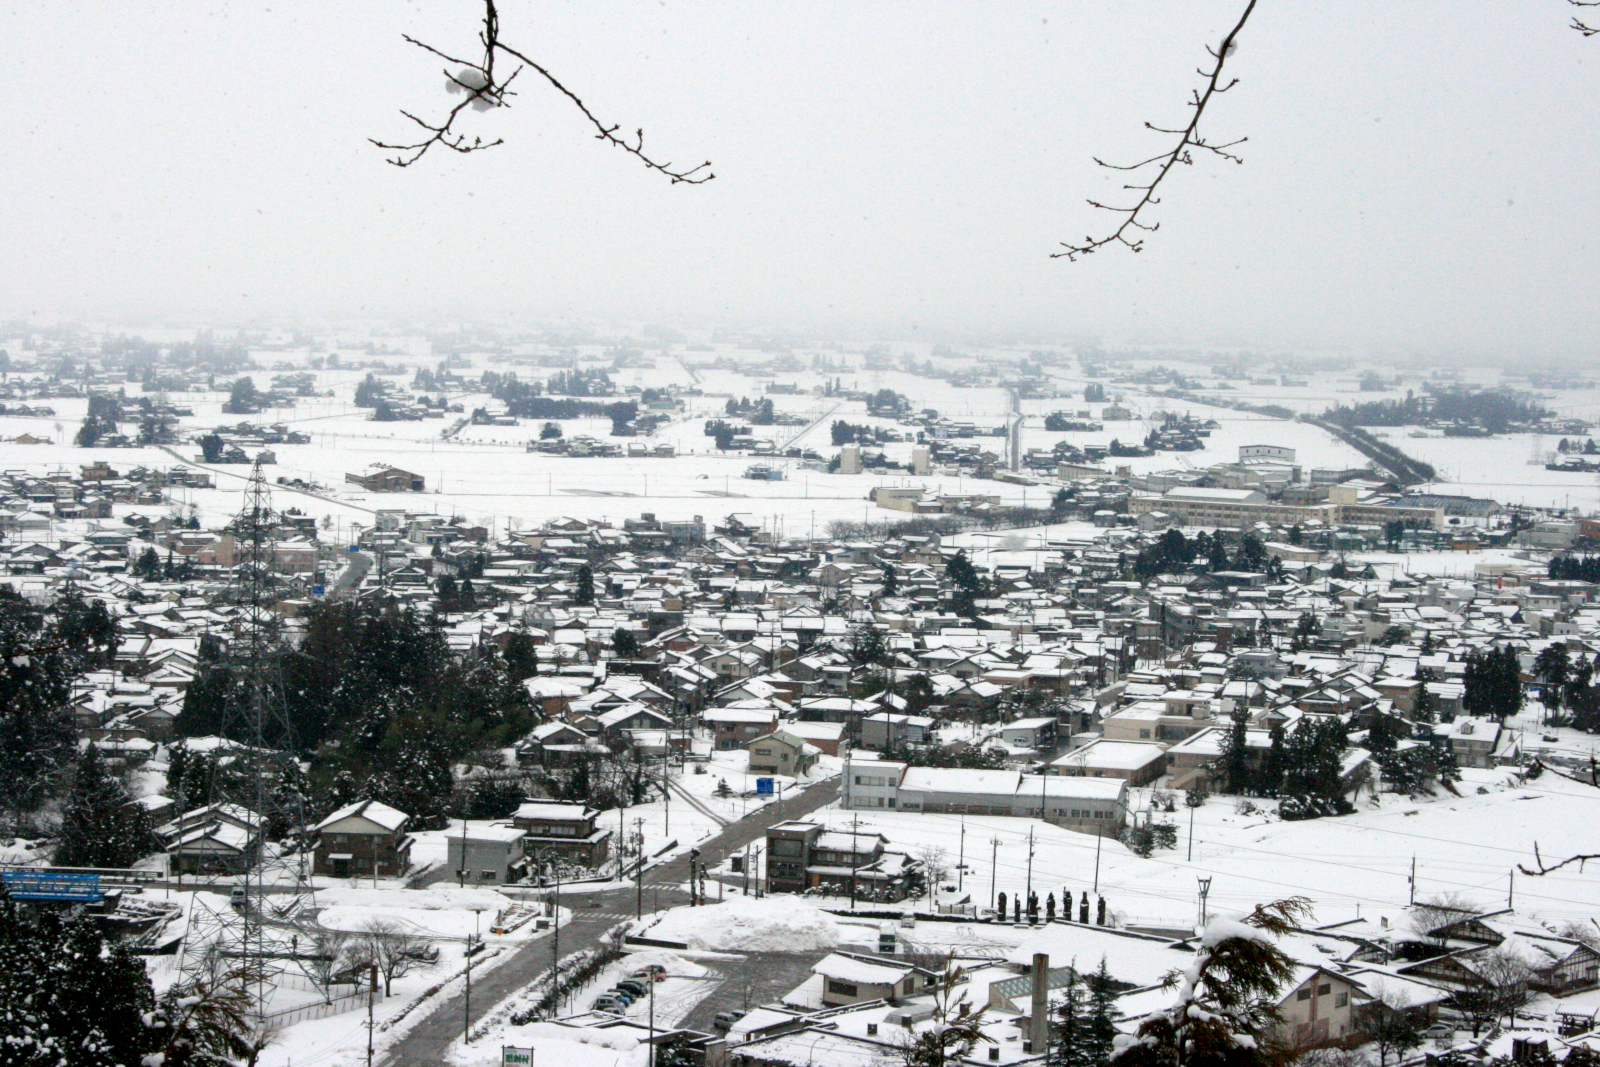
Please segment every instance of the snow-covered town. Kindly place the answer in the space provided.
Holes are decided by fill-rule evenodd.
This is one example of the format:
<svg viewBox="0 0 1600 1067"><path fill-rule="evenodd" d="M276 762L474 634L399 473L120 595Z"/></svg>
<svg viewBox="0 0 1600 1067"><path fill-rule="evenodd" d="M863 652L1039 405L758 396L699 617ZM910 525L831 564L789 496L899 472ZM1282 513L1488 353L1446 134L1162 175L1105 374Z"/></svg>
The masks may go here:
<svg viewBox="0 0 1600 1067"><path fill-rule="evenodd" d="M951 1062L1101 1062L1221 967L1237 938L1269 938L1282 968L1262 990L1262 1037L1304 1056L1508 1058L1535 1046L1588 1053L1600 1003L1600 887L1578 858L1591 851L1600 656L1600 488L1569 473L1591 445L1600 389L1499 375L1247 372L1228 358L1042 349L934 353L908 344L763 353L726 340L654 342L623 330L579 343L490 334L138 339L85 329L4 337L5 760L14 791L2 877L14 909L80 909L148 975L158 1012L231 991L254 1005L255 1063L500 1064L521 1053L555 1062L758 1064L903 1062L918 1042L943 1042ZM1493 444L1467 485L1449 465L1457 441Z"/></svg>
<svg viewBox="0 0 1600 1067"><path fill-rule="evenodd" d="M399 2L151 4L25 0L0 6L8 62L0 158L0 1067L1600 1067L1600 203L1594 196L1600 1L1288 4L1238 0Z"/></svg>

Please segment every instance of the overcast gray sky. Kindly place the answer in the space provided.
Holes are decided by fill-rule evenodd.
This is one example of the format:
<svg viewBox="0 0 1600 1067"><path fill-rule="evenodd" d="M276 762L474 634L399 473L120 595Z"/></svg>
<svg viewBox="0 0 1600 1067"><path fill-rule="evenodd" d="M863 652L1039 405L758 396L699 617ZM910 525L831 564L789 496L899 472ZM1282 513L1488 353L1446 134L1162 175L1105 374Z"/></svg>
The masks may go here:
<svg viewBox="0 0 1600 1067"><path fill-rule="evenodd" d="M589 135L576 111L528 78L513 108L474 118L470 127L508 143L471 158L436 153L408 171L390 167L365 138L405 136L400 106L433 116L449 105L439 63L403 43L402 32L468 54L481 6L473 0L204 3L53 0L0 7L11 86L1 99L0 238L4 243L0 314L251 316L616 315L806 327L846 324L897 333L970 328L1253 344L1590 355L1596 319L1600 45L1565 28L1571 9L1557 0L1436 2L1261 0L1231 65L1242 84L1217 102L1207 126L1214 139L1248 135L1243 166L1208 160L1174 174L1145 253L1105 252L1076 264L1047 258L1061 238L1099 232L1109 223L1083 201L1111 190L1089 158L1136 159L1163 147L1141 122L1178 123L1204 49L1237 19L1242 0L842 3L502 0L502 35L575 87L601 116L645 129L650 145L673 161L713 160L718 179L701 187L674 186Z"/></svg>

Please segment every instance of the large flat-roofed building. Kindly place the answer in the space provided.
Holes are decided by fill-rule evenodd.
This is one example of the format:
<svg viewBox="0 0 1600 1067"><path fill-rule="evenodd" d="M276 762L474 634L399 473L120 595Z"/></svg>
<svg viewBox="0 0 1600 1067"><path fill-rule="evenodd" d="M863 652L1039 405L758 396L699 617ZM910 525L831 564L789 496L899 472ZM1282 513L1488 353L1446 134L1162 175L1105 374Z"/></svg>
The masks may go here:
<svg viewBox="0 0 1600 1067"><path fill-rule="evenodd" d="M1040 818L1057 825L1083 832L1106 834L1120 831L1126 815L1127 783L1123 780L1025 775L1017 771L911 767L904 774L896 796L898 810L939 814L966 814Z"/></svg>
<svg viewBox="0 0 1600 1067"><path fill-rule="evenodd" d="M1415 526L1437 529L1442 525L1442 513L1439 509L1420 507L1403 507L1385 503L1361 503L1349 496L1314 505L1293 505L1270 502L1260 491L1244 489L1175 488L1161 495L1136 495L1130 498L1128 511L1135 516L1157 512L1172 515L1180 525L1240 529L1258 522L1289 525L1319 522L1327 525L1354 524L1380 525L1396 519Z"/></svg>
<svg viewBox="0 0 1600 1067"><path fill-rule="evenodd" d="M1294 448L1263 444L1239 446L1239 463L1249 463L1255 461L1266 461L1276 463L1294 464L1296 455Z"/></svg>

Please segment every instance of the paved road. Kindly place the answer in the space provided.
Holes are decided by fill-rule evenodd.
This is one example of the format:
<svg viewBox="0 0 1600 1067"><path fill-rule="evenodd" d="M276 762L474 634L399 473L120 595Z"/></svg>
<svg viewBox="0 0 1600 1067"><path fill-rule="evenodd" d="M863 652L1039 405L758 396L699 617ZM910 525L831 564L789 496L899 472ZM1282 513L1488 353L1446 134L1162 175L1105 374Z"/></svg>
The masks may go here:
<svg viewBox="0 0 1600 1067"><path fill-rule="evenodd" d="M357 588L366 576L374 559L365 553L348 553L348 566L340 572L331 592L335 594Z"/></svg>
<svg viewBox="0 0 1600 1067"><path fill-rule="evenodd" d="M763 836L766 829L782 821L800 818L834 801L839 793L836 777L814 785L779 804L766 805L699 846L703 862L713 865ZM561 956L596 946L613 926L633 916L637 900L636 887L599 892L563 894L562 904L574 909L574 918L559 931ZM385 1062L386 1067L438 1067L450 1043L462 1034L465 1011L464 995L457 995L435 1007L394 1046ZM474 983L470 1017L475 1025L498 1003L531 983L551 965L551 936L547 934L516 948L511 956ZM644 890L647 905L673 906L687 903L690 897L677 887L689 880L689 857L684 855L647 871ZM771 999L764 983L756 983L750 995ZM742 1001L743 982L737 983ZM753 959L743 966L756 966ZM690 1016L699 1021L699 1011Z"/></svg>
<svg viewBox="0 0 1600 1067"><path fill-rule="evenodd" d="M690 1009L679 1025L710 1034L715 1015L724 1011L743 1014L760 1005L776 1002L811 977L813 965L829 953L822 951L791 953L749 953L740 961L718 962L709 966L727 976L710 994Z"/></svg>

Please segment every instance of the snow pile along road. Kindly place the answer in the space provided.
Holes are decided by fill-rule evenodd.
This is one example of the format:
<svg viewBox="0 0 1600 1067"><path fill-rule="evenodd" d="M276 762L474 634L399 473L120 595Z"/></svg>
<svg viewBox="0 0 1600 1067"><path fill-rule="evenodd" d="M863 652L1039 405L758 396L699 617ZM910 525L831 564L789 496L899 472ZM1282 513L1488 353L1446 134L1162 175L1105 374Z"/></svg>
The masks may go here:
<svg viewBox="0 0 1600 1067"><path fill-rule="evenodd" d="M685 907L669 911L660 923L644 932L645 936L687 944L691 948L706 951L746 952L799 952L832 949L840 943L839 928L833 917L818 909L790 898L738 898L699 908Z"/></svg>

